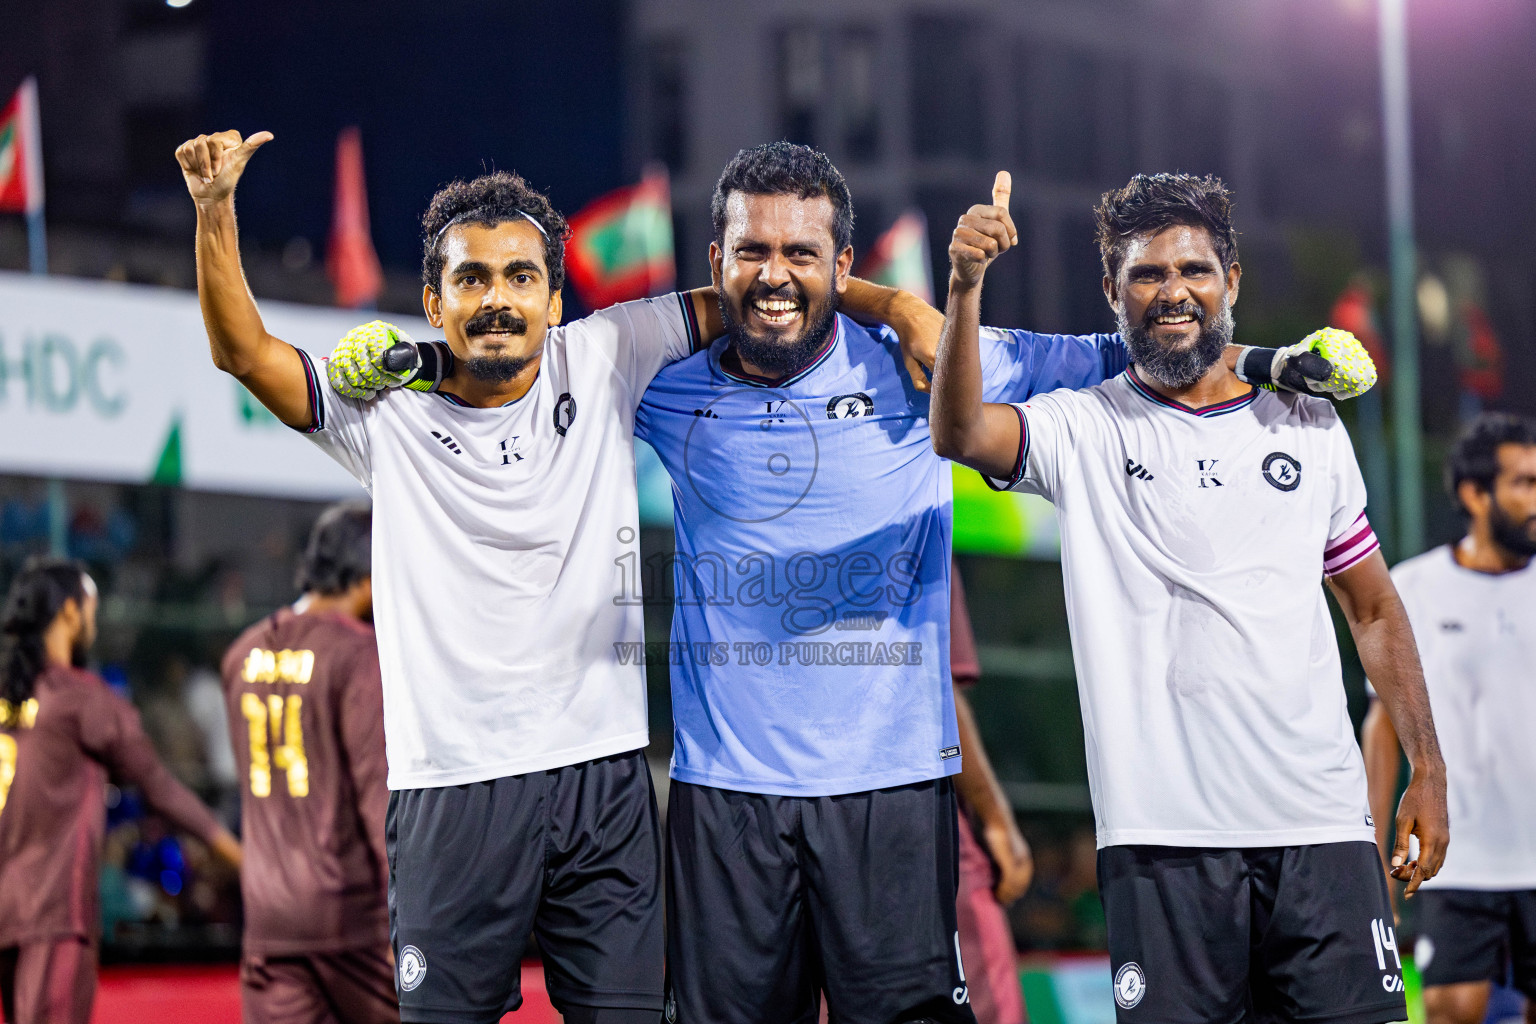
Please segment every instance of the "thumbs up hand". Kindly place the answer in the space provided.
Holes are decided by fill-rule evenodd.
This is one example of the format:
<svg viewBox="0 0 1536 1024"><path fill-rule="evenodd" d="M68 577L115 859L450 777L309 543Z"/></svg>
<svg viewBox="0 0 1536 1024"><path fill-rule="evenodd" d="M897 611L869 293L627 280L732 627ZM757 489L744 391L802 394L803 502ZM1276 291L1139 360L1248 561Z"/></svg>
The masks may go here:
<svg viewBox="0 0 1536 1024"><path fill-rule="evenodd" d="M228 198L232 193L250 158L259 147L274 138L271 132L262 131L243 139L239 132L233 130L207 135L200 135L182 144L175 152L191 197L200 205L216 203Z"/></svg>
<svg viewBox="0 0 1536 1024"><path fill-rule="evenodd" d="M1011 174L1006 171L999 171L993 184L992 205L974 205L959 219L949 250L952 266L952 284L964 288L973 288L979 286L986 269L996 257L1017 243L1017 231L1008 210L1011 191Z"/></svg>

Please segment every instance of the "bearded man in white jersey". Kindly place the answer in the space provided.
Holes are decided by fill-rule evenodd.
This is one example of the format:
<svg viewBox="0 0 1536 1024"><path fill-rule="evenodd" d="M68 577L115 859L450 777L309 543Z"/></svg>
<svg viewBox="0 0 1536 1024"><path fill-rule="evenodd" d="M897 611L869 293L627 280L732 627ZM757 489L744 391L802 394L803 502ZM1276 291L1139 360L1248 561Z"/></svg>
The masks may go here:
<svg viewBox="0 0 1536 1024"><path fill-rule="evenodd" d="M1415 770L1397 815L1392 871L1413 891L1440 868L1447 840L1445 776L1411 630L1365 516L1365 491L1348 437L1331 405L1309 396L1264 392L1240 381L1222 361L1241 275L1227 189L1215 178L1144 174L1104 197L1097 211L1104 288L1132 357L1125 374L1080 392L1057 391L1019 405L983 404L977 339L981 283L988 264L1014 242L1007 173L999 174L992 204L971 208L954 231L947 320L935 372L932 423L935 450L981 471L995 486L1041 493L1056 504L1099 847L1099 880L1106 911L1118 1019L1126 1024L1221 1024L1242 1019L1375 1024L1407 1017L1390 903L1376 855L1363 766L1344 699L1338 653L1321 581L1333 590ZM1408 860L1409 833L1420 837L1420 858Z"/></svg>
<svg viewBox="0 0 1536 1024"><path fill-rule="evenodd" d="M1447 461L1445 482L1468 523L1464 538L1400 563L1391 571L1419 643L1438 732L1446 753L1450 813L1458 835L1440 874L1427 884L1419 899L1414 958L1424 983L1424 1003L1428 1024L1478 1024L1485 1018L1493 982L1509 982L1527 998L1525 1020L1536 1023L1536 743L1536 568L1536 421L1495 412L1476 418L1459 438ZM1374 811L1380 824L1399 783L1400 744L1384 703L1375 699L1361 731Z"/></svg>

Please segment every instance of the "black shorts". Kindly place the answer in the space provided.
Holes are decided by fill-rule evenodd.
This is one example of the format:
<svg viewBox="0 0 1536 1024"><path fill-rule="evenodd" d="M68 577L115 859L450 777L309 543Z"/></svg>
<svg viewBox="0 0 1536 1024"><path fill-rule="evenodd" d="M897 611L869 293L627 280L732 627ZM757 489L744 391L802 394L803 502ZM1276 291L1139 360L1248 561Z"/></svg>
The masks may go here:
<svg viewBox="0 0 1536 1024"><path fill-rule="evenodd" d="M917 1019L974 1024L957 946L958 834L952 781L943 779L896 788L829 797L788 797L737 792L672 781L669 807L668 996L665 1020L682 1024L815 1024L824 987L832 1020L845 1024L886 1024Z"/></svg>
<svg viewBox="0 0 1536 1024"><path fill-rule="evenodd" d="M1422 889L1414 899L1418 906L1418 935L1413 955L1425 987L1489 980L1503 983L1512 975L1512 986L1536 1000L1536 890L1492 891L1442 889Z"/></svg>
<svg viewBox="0 0 1536 1024"><path fill-rule="evenodd" d="M1376 1024L1407 1019L1401 965L1385 877L1375 846L1367 841L1276 848L1223 849L1112 845L1098 851L1099 885L1105 909L1118 1020L1124 1024L1226 1024L1248 1020Z"/></svg>
<svg viewBox="0 0 1536 1024"><path fill-rule="evenodd" d="M662 1009L663 909L660 894L661 839L650 773L643 754L637 751L551 770L457 786L391 792L387 825L391 921L402 1021L484 1022L520 1007L520 960L531 931L542 949L549 994L554 1005Z"/></svg>

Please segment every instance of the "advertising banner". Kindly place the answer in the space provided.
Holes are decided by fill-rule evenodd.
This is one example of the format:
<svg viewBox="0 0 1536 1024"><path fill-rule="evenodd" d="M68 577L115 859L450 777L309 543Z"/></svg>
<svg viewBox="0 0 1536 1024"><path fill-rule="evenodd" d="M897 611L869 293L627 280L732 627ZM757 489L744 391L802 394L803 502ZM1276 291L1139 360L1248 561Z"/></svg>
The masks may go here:
<svg viewBox="0 0 1536 1024"><path fill-rule="evenodd" d="M0 473L175 485L197 489L316 499L357 496L361 489L343 470L296 432L283 425L230 376L214 368L196 295L182 290L0 272ZM319 357L328 354L337 339L371 314L267 301L259 304L268 332ZM424 319L391 317L409 333L422 339L434 336Z"/></svg>

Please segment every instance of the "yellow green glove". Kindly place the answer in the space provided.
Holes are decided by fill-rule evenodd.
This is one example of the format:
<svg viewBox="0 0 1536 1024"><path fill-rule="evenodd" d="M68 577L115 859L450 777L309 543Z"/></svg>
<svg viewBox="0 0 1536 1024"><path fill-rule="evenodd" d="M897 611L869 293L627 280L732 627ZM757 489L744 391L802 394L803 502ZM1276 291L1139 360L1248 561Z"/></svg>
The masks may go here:
<svg viewBox="0 0 1536 1024"><path fill-rule="evenodd" d="M372 399L382 389L404 385L416 372L416 366L395 373L383 368L383 355L386 350L402 341L414 344L411 338L398 327L383 321L376 320L355 328L340 339L327 361L326 373L333 390L346 397L362 400Z"/></svg>
<svg viewBox="0 0 1536 1024"><path fill-rule="evenodd" d="M1325 394L1337 400L1356 398L1369 390L1377 382L1377 371L1367 351L1352 333L1333 328L1325 328L1314 332L1296 344L1278 349L1244 347L1238 352L1237 375L1242 380L1263 386L1303 393Z"/></svg>

